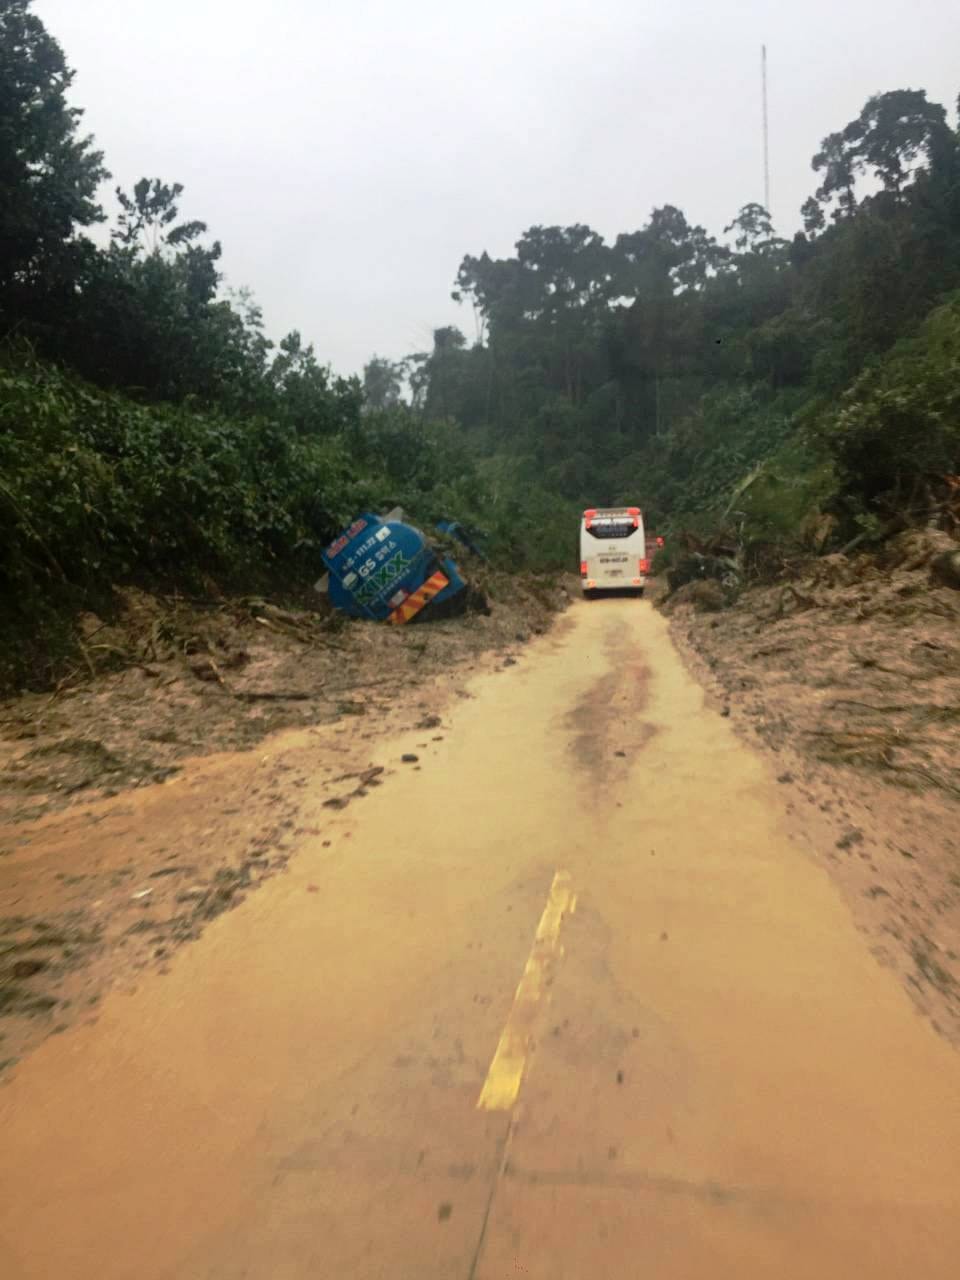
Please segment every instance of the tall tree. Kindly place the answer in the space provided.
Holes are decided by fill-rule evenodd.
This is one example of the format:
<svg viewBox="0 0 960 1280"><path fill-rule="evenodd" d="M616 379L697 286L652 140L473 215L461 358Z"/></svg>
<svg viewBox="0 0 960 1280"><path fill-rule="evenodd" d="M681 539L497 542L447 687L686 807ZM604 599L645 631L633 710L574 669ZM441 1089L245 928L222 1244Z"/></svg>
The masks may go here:
<svg viewBox="0 0 960 1280"><path fill-rule="evenodd" d="M928 102L924 91L900 90L873 96L866 104L856 120L847 125L843 135L850 146L854 164L861 171L870 170L886 190L898 198L921 156L929 162L932 151L948 131L945 109L938 104Z"/></svg>
<svg viewBox="0 0 960 1280"><path fill-rule="evenodd" d="M778 242L769 213L763 206L755 202L751 202L741 208L733 221L724 228L725 234L734 233L734 243L739 253L749 253L764 254L769 253Z"/></svg>
<svg viewBox="0 0 960 1280"><path fill-rule="evenodd" d="M59 46L36 15L30 12L32 0L0 0L0 322L7 325L18 318L18 309L33 292L46 292L68 272L79 248L72 241L77 228L87 227L103 218L96 196L100 181L107 176L100 153L80 131L81 111L67 104L67 94L74 77Z"/></svg>
<svg viewBox="0 0 960 1280"><path fill-rule="evenodd" d="M364 367L363 376L363 383L365 407L369 410L384 410L397 406L401 401L405 368L404 362L392 361L386 358L374 355Z"/></svg>
<svg viewBox="0 0 960 1280"><path fill-rule="evenodd" d="M838 202L832 216L836 220L854 215L857 207L855 188L856 177L855 173L856 165L850 139L844 130L832 133L823 140L820 151L816 153L811 162L815 172L823 171L823 178L815 197L816 203L823 207L828 206L836 196ZM809 200L806 206L808 220L815 217Z"/></svg>
<svg viewBox="0 0 960 1280"><path fill-rule="evenodd" d="M179 182L169 185L156 178L151 180L143 177L136 184L130 194L118 187L115 192L121 208L116 227L110 235L114 242L125 247L158 253L168 246L173 249L190 244L207 231L207 224L198 220L179 222L179 200L185 188Z"/></svg>
<svg viewBox="0 0 960 1280"><path fill-rule="evenodd" d="M614 249L617 291L629 297L672 296L677 290L685 288L702 288L708 278L722 268L729 258L729 251L720 245L700 226L691 226L682 211L671 204L654 209L646 226L638 231L618 235Z"/></svg>
<svg viewBox="0 0 960 1280"><path fill-rule="evenodd" d="M256 349L254 314L243 303L236 309L219 297L221 245L200 242L207 225L201 221L180 221L178 202L183 186L143 178L130 194L117 190L121 210L108 250L98 253L79 282L72 308L76 318L70 333L71 357L88 376L130 389L153 399L177 399L190 393L208 401L232 395L231 382L249 380L248 356Z"/></svg>

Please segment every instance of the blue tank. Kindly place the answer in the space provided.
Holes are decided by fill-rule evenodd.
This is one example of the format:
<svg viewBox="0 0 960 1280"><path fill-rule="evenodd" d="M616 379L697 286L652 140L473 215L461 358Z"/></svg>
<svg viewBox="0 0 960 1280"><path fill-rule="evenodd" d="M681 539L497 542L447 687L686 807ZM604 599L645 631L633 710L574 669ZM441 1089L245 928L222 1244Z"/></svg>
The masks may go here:
<svg viewBox="0 0 960 1280"><path fill-rule="evenodd" d="M448 601L466 589L453 560L440 558L420 530L404 522L382 518L370 513L362 513L324 552L322 558L330 574L329 597L333 606L352 616L384 621L407 622L430 604Z"/></svg>

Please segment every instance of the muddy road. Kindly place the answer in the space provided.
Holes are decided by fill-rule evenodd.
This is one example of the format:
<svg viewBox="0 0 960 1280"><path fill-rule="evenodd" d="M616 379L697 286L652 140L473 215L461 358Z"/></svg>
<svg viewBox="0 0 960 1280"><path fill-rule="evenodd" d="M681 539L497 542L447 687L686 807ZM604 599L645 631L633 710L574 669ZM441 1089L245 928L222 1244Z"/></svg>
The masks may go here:
<svg viewBox="0 0 960 1280"><path fill-rule="evenodd" d="M661 618L645 602L606 600L576 607L507 669L483 672L447 710L438 742L410 730L372 748L386 780L303 843L285 870L129 992L114 990L94 1021L47 1040L0 1089L0 1273L8 1280L318 1280L486 1280L650 1276L662 1280L953 1279L960 1246L960 1075L956 1053L914 1008L894 973L879 964L826 872L808 855L809 837L766 760L745 745L682 665ZM175 821L178 791L170 788L142 821Z"/></svg>

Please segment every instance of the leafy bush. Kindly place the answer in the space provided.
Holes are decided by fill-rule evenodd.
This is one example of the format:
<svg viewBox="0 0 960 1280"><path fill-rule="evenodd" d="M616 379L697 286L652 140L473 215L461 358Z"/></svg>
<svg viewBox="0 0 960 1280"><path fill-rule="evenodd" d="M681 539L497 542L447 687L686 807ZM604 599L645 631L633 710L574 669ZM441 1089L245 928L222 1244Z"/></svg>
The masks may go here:
<svg viewBox="0 0 960 1280"><path fill-rule="evenodd" d="M812 436L835 461L845 492L869 507L881 498L890 506L909 502L916 481L926 475L954 474L960 469L960 295L956 295L932 312L914 336L897 343L887 355L863 372L844 395L839 409L823 415L813 427Z"/></svg>
<svg viewBox="0 0 960 1280"><path fill-rule="evenodd" d="M731 504L742 521L743 539L746 544L757 543L798 545L806 540L812 523L823 507L835 494L837 486L834 470L829 460L819 455L801 440L795 437L751 474L746 483L734 493Z"/></svg>
<svg viewBox="0 0 960 1280"><path fill-rule="evenodd" d="M22 351L0 356L0 597L11 602L0 618L0 648L7 656L0 683L44 676L47 647L30 654L30 642L43 634L63 640L60 613L106 598L112 583L127 581L195 584L211 578L226 586L263 587L318 575L322 548L360 510L402 505L424 528L451 514L486 531L495 562L513 568L570 567L576 554L570 530L577 527L564 507L508 465L484 473L450 423L424 423L403 408L368 414L331 435L303 435L294 424L266 416L240 418L180 405L139 405L118 394L100 391Z"/></svg>

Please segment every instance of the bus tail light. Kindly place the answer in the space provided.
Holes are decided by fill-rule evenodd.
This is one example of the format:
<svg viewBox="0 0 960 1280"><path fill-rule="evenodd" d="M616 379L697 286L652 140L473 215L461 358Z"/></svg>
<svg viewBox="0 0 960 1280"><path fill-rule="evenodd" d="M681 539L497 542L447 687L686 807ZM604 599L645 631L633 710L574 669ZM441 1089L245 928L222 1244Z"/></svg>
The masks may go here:
<svg viewBox="0 0 960 1280"><path fill-rule="evenodd" d="M580 577L586 578L588 571L587 561L582 561L580 567Z"/></svg>
<svg viewBox="0 0 960 1280"><path fill-rule="evenodd" d="M650 562L646 557L639 560L639 570L641 574L646 574L649 572Z"/></svg>

